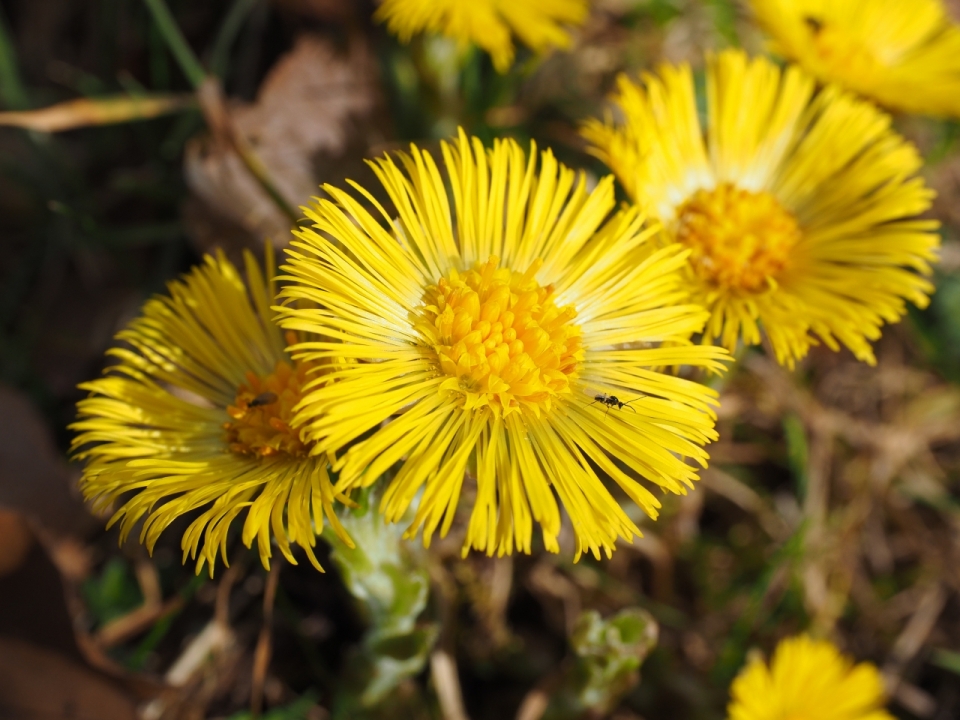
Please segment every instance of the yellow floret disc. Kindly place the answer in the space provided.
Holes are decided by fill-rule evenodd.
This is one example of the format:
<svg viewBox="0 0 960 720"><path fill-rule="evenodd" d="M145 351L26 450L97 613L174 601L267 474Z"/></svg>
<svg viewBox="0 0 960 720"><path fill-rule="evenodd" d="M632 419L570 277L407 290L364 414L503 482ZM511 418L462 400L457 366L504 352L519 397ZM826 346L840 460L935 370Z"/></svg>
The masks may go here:
<svg viewBox="0 0 960 720"><path fill-rule="evenodd" d="M499 258L493 255L488 261L462 273L454 269L426 291L419 329L436 352L440 370L450 377L441 386L441 390L463 394L466 408L489 406L497 412L510 413L525 404L547 409L553 397L568 393L583 356L580 327L574 322L577 314L573 306L557 307L553 286L540 286L534 277L542 263L536 262L523 273L499 266Z"/></svg>
<svg viewBox="0 0 960 720"><path fill-rule="evenodd" d="M801 231L795 218L769 193L743 190L729 183L722 183L713 189L696 191L678 210L676 226L676 239L692 250L690 263L699 277L715 287L753 292L764 290L775 284L777 275L787 266L791 250L801 238Z"/></svg>
<svg viewBox="0 0 960 720"><path fill-rule="evenodd" d="M242 455L261 457L284 455L295 457L307 457L311 443L303 442L299 431L291 427L290 422L294 414L293 408L302 398L302 389L307 380L309 364L300 362L293 365L280 359L276 364L273 372L263 377L248 371L245 383L240 384L233 404L226 409L232 420L224 424L227 445L232 452Z"/></svg>

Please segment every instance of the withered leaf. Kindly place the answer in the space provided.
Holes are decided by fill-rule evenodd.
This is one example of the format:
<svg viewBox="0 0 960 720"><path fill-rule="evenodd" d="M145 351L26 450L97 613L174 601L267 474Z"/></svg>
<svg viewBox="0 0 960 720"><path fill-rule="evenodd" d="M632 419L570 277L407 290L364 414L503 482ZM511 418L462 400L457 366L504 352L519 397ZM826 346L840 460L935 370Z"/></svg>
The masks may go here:
<svg viewBox="0 0 960 720"><path fill-rule="evenodd" d="M136 716L135 702L94 672L56 653L19 640L0 638L0 716L15 718L73 718L77 720L133 720Z"/></svg>
<svg viewBox="0 0 960 720"><path fill-rule="evenodd" d="M18 513L0 508L0 577L15 571L25 559L32 545L33 539L25 519Z"/></svg>
<svg viewBox="0 0 960 720"><path fill-rule="evenodd" d="M28 398L14 389L0 385L0 450L0 506L15 510L38 520L50 530L59 534L81 533L94 523L79 499L72 493L73 475L55 446L45 422Z"/></svg>
<svg viewBox="0 0 960 720"><path fill-rule="evenodd" d="M317 194L320 180L314 172L315 160L319 154L338 155L346 150L351 133L372 115L376 102L377 90L375 62L366 46L355 42L346 55L339 54L329 42L312 35L299 37L293 49L274 66L263 83L255 103L231 106L230 117L236 132L242 134L267 170L272 182L287 203L296 209ZM188 144L185 161L186 178L193 191L219 214L245 228L255 237L268 237L279 246L286 245L291 223L250 173L238 155L229 145L207 135Z"/></svg>

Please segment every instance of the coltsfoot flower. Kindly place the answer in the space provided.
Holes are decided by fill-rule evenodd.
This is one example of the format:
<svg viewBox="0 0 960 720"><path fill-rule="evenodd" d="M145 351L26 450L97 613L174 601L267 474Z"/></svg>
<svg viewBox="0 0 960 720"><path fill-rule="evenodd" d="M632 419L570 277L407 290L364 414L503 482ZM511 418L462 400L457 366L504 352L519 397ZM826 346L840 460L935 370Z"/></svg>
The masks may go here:
<svg viewBox="0 0 960 720"><path fill-rule="evenodd" d="M806 0L750 0L759 24L773 37L773 50L784 57L794 60L822 81L833 82L871 99L888 108L919 114L960 117L960 25L950 20L942 0Z"/></svg>
<svg viewBox="0 0 960 720"><path fill-rule="evenodd" d="M354 361L311 383L295 417L317 453L353 445L337 459L338 491L369 485L394 467L380 506L388 521L397 521L422 491L408 537L423 527L424 541L451 528L464 482L475 485L476 495L464 547L498 554L530 550L533 521L541 525L545 547L556 553L561 520L555 493L569 514L577 541L576 552L610 553L618 536L629 540L640 532L600 478L604 473L652 517L660 502L638 479L645 478L672 492L684 493L697 474L682 458L707 461L702 445L715 438L712 391L695 382L658 371L665 366L686 365L719 371L725 352L688 343L707 318L701 307L684 303L682 269L687 254L676 244L657 250L637 208L609 217L615 203L611 176L589 192L585 177L560 165L549 151L528 156L513 140L497 141L491 151L461 132L457 143L442 145L446 179L429 153L417 149L370 163L396 210L386 211L368 191L353 183L356 195L331 186L307 215L315 228L298 231L283 269L289 282L280 295L299 304L281 308L281 326L323 337L290 348L304 362Z"/></svg>
<svg viewBox="0 0 960 720"><path fill-rule="evenodd" d="M583 24L589 13L589 0L384 0L374 18L386 22L389 30L407 43L414 35L424 31L448 36L462 45L474 44L484 49L491 55L495 68L502 73L509 68L514 58L513 34L535 52L542 53L551 48L567 48L572 40L566 27Z"/></svg>
<svg viewBox="0 0 960 720"><path fill-rule="evenodd" d="M196 558L198 574L206 562L212 574L218 550L226 563L228 532L234 518L247 511L241 539L249 547L256 538L263 565L269 566L272 537L285 557L295 563L290 544L302 546L312 564L321 569L313 550L326 515L343 542L353 545L333 511L335 494L328 472L328 455L313 452L312 443L289 424L309 374L319 369L314 362L292 360L285 351L285 341L269 307L275 296L273 259L268 247L266 276L250 253L245 254L247 282L224 256L206 257L202 265L169 286L169 295L148 300L140 316L116 336L124 344L107 351L117 362L106 369L105 376L79 386L91 395L78 403L74 457L87 460L79 487L99 512L120 504L109 523L120 522L122 540L144 518L140 538L151 551L162 531L181 515L206 508L186 529L182 541L184 557ZM297 342L296 333L289 333L286 342Z"/></svg>
<svg viewBox="0 0 960 720"><path fill-rule="evenodd" d="M641 86L622 76L614 100L622 114L621 120L589 121L582 130L594 153L612 168L631 197L665 225L666 234L691 250L687 274L695 299L712 312L703 339L734 349L738 343L759 344L763 328L780 363L791 366L820 340L834 350L845 344L861 361L875 362L870 342L880 337L882 324L897 321L906 311L906 300L924 308L933 289L927 278L939 244L936 221L917 219L930 205L933 194L916 174L922 163L916 149L891 129L889 115L831 85L817 92L814 79L795 65L782 70L764 58L749 60L743 52L730 50L707 60L707 138L700 126L690 67L663 66L657 75L645 75Z"/></svg>
<svg viewBox="0 0 960 720"><path fill-rule="evenodd" d="M814 640L805 635L783 640L776 649L769 666L759 659L750 662L733 682L728 713L729 720L893 720L893 716L884 710L885 692L882 677L875 666L869 663L855 664L829 642Z"/></svg>

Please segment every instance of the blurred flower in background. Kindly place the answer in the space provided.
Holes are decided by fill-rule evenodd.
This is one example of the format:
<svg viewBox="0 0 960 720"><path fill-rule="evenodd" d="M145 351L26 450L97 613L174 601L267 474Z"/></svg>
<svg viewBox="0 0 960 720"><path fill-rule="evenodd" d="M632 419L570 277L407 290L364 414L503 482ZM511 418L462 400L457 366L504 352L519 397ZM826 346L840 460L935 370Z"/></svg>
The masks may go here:
<svg viewBox="0 0 960 720"><path fill-rule="evenodd" d="M924 308L934 287L927 279L939 242L936 222L916 217L930 207L932 193L916 175L923 161L913 146L891 129L888 115L832 86L816 93L814 79L795 66L782 70L768 60L731 50L709 59L707 71L708 123L705 140L698 116L693 78L689 66L665 66L638 84L622 76L613 99L622 119L588 120L582 131L595 154L613 169L631 197L665 225L668 235L691 250L687 273L697 300L711 310L703 341L717 340L732 351L738 343L759 344L763 328L780 363L791 366L819 341L834 349L846 345L861 361L875 362L870 342L877 339L885 322L896 322L906 311L905 300Z"/></svg>
<svg viewBox="0 0 960 720"><path fill-rule="evenodd" d="M162 531L182 515L210 506L193 520L182 537L183 554L197 559L197 573L207 563L212 574L218 550L227 563L227 540L231 522L247 509L242 541L249 547L256 538L264 566L269 566L272 536L285 557L295 564L289 543L303 547L312 564L321 569L313 550L325 515L346 544L351 544L333 511L334 491L327 472L327 455L310 453L312 444L289 425L312 363L291 361L284 351L284 337L272 321L270 305L276 293L272 253L267 253L266 277L249 251L245 256L247 282L223 255L205 257L204 263L169 287L169 295L149 300L141 315L116 337L125 344L107 351L116 360L103 377L81 385L91 395L78 403L74 457L87 460L80 486L99 512L121 502L110 523L121 522L121 542L145 515L140 539L152 550Z"/></svg>
<svg viewBox="0 0 960 720"><path fill-rule="evenodd" d="M942 0L839 0L828 2L818 0L750 0L756 18L772 37L774 52L797 62L823 82L833 82L871 99L892 110L939 116L960 117L960 27L949 18Z"/></svg>
<svg viewBox="0 0 960 720"><path fill-rule="evenodd" d="M293 346L294 355L309 361L358 360L312 383L296 418L318 450L336 449L360 440L338 459L339 490L370 485L396 463L401 463L380 504L388 520L397 521L423 488L411 534L423 526L425 544L441 524L441 537L451 527L466 472L476 481L476 499L464 546L500 555L531 550L532 521L541 523L545 548L557 552L560 517L554 490L569 514L577 540L576 552L611 553L617 536L629 540L640 531L600 479L599 468L654 518L660 503L635 477L641 476L674 493L685 493L697 474L683 457L705 464L704 444L714 438L711 389L656 369L681 364L719 372L725 352L688 343L687 338L702 328L707 313L685 302L681 270L686 256L676 244L656 251L637 207L607 219L614 206L612 177L588 192L585 176L558 164L550 151L526 155L513 140L498 140L490 151L462 132L455 143L442 145L450 192L431 156L413 145L409 154L377 160L373 167L400 216L395 219L376 206L389 231L351 195L331 185L324 188L329 196L307 212L316 229L299 230L284 268L291 282L280 295L316 306L283 308L281 326L330 338ZM355 184L358 193L373 203L373 196Z"/></svg>
<svg viewBox="0 0 960 720"><path fill-rule="evenodd" d="M759 658L750 661L731 686L731 700L728 710L728 720L894 720L884 709L885 697L883 678L877 668L869 663L854 664L830 642L799 636L783 640L777 647L769 665Z"/></svg>
<svg viewBox="0 0 960 720"><path fill-rule="evenodd" d="M589 0L473 0L466 2L459 0L384 0L374 18L386 23L389 30L406 43L415 35L423 31L444 35L456 40L464 49L473 43L489 53L497 70L502 73L507 71L514 59L515 51L512 36L516 35L521 41L537 53L542 53L552 48L567 48L572 40L565 26L581 25L589 15Z"/></svg>

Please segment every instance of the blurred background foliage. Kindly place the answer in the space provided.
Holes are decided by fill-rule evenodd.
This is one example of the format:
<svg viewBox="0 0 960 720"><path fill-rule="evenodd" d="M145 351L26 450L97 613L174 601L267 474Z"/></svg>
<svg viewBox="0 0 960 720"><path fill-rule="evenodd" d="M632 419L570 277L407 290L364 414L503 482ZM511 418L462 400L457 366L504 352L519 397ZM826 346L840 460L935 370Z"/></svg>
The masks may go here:
<svg viewBox="0 0 960 720"><path fill-rule="evenodd" d="M367 179L362 159L416 141L430 145L462 125L487 141L505 134L553 148L563 162L601 172L576 135L577 122L599 112L618 72L636 73L664 60L702 64L702 50L734 45L761 51L764 43L737 0L597 0L571 51L537 59L521 50L512 72L498 76L486 55L426 37L404 47L371 22L370 0L3 0L0 4L0 98L8 127L0 128L0 592L0 713L11 717L168 718L309 718L576 718L703 720L723 718L728 684L751 652L770 650L779 638L805 630L834 637L845 651L882 667L897 717L942 720L960 717L960 189L960 124L900 117L896 124L928 157L927 180L939 193L933 213L943 224L944 247L933 304L886 331L873 369L846 354L816 351L792 375L754 351L723 381L719 441L699 488L686 497L667 497L660 521L639 518L646 535L607 560L572 563L572 537L558 554L460 560L459 530L429 550L397 543L398 532L344 511L367 551L322 550L323 576L304 563L265 570L236 541L231 566L209 579L180 564L179 525L168 530L152 559L133 541L123 545L80 505L71 488L77 471L64 460L79 382L100 373L111 338L149 296L215 246L234 256L269 239L282 248L301 206L322 182ZM8 115L73 102L52 115Z"/></svg>

